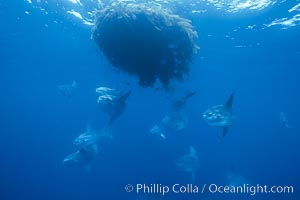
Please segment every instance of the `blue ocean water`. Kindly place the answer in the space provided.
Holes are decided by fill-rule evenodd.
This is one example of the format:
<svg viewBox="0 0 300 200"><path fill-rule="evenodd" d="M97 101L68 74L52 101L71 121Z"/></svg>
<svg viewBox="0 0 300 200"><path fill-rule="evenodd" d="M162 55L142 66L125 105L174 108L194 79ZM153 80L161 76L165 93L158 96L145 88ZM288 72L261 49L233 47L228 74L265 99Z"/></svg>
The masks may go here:
<svg viewBox="0 0 300 200"><path fill-rule="evenodd" d="M0 81L1 97L0 102L0 159L0 199L6 200L27 199L56 199L60 200L71 199L77 200L88 199L149 199L154 197L142 197L134 192L128 193L123 188L128 184L152 184L157 183L170 186L176 183L184 184L191 183L186 173L178 172L174 165L174 160L187 151L190 144L194 147L200 163L194 185L214 184L229 185L228 176L233 173L238 177L243 177L250 185L293 186L294 194L261 194L252 196L248 194L211 194L207 192L203 194L168 194L161 199L279 199L286 200L299 199L300 175L299 170L299 127L297 121L300 117L299 69L300 55L299 1L259 1L271 4L256 8L241 4L224 6L226 1L198 1L179 1L167 8L180 15L191 20L199 36L197 43L200 48L191 65L190 76L175 89L177 93L189 90L198 92L188 102L183 111L189 120L185 129L164 140L149 135L149 130L167 114L171 112L171 100L175 94L138 86L135 78L112 68L91 38L92 26L66 11L77 9L78 13L86 13L88 9L96 9L94 1L82 2L84 6L76 5L70 1L8 1L0 0L0 44L1 48ZM113 142L100 147L99 154L93 163L90 173L81 168L63 166L63 158L76 150L71 142L91 124L95 129L103 128L108 117L97 108L97 96L94 90L100 86L125 88L128 82L132 82L132 93L128 99L125 111L114 123L112 128ZM225 103L232 91L235 95L233 106L235 120L226 137L221 139L222 128L208 126L202 118L202 113L211 106ZM71 100L66 99L57 89L59 85L71 83L74 79L79 85ZM293 128L286 128L280 121L280 112L286 113ZM257 1L246 1L250 4Z"/></svg>

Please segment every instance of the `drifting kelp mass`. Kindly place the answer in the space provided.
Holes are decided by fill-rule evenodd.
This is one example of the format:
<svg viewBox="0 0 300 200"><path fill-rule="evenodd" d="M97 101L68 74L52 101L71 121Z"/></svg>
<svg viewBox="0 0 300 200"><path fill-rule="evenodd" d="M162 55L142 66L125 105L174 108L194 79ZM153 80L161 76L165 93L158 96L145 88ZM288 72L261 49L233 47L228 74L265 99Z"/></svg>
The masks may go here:
<svg viewBox="0 0 300 200"><path fill-rule="evenodd" d="M113 66L139 78L139 82L141 86L152 86L155 82L157 78L165 88L168 86L171 79L182 81L184 77L189 71L189 65L192 59L193 54L196 53L197 47L195 40L198 34L194 30L191 21L173 14L170 11L163 9L160 5L152 4L131 3L120 1L111 4L107 4L98 12L93 33L93 38L103 53Z"/></svg>

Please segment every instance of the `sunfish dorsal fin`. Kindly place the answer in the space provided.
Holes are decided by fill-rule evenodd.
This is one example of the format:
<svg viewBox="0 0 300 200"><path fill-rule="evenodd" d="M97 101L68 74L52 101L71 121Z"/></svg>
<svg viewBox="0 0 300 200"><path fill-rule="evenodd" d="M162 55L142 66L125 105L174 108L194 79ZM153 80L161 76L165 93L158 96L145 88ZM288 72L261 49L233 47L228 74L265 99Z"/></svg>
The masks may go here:
<svg viewBox="0 0 300 200"><path fill-rule="evenodd" d="M194 156L196 155L196 152L193 146L190 146L189 149L189 155Z"/></svg>
<svg viewBox="0 0 300 200"><path fill-rule="evenodd" d="M126 100L131 93L131 91L129 91L119 97L115 100L115 106L117 109L117 111L116 111L112 114L110 119L108 123L108 126L112 124L115 120L123 111L125 107Z"/></svg>
<svg viewBox="0 0 300 200"><path fill-rule="evenodd" d="M194 92L190 92L183 98L186 100L191 97L195 95L197 93L193 91Z"/></svg>
<svg viewBox="0 0 300 200"><path fill-rule="evenodd" d="M226 101L225 105L230 108L232 107L232 105L234 97L234 93L233 92L227 101Z"/></svg>
<svg viewBox="0 0 300 200"><path fill-rule="evenodd" d="M117 100L117 101L121 102L125 102L128 97L131 93L131 91L129 91L119 97Z"/></svg>

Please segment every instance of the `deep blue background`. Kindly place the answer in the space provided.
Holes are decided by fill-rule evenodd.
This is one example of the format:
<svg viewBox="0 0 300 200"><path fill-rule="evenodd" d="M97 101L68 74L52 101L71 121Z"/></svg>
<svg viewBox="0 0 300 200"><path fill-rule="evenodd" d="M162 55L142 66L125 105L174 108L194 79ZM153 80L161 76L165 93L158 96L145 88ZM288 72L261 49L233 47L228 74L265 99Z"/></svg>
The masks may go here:
<svg viewBox="0 0 300 200"><path fill-rule="evenodd" d="M257 14L226 16L219 16L212 12L200 17L190 17L199 34L198 42L200 49L191 66L191 75L180 88L179 92L188 89L197 91L197 95L190 100L184 110L190 121L185 130L165 141L148 136L149 129L170 111L171 94L134 85L125 113L115 122L113 129L114 139L113 143L102 148L90 174L81 169L64 167L61 162L65 156L76 150L72 145L72 140L86 129L88 123L99 129L105 124L105 115L97 110L95 88L99 86L120 87L133 78L111 69L92 40L90 27L75 23L59 10L55 12L56 6L47 16L23 1L0 1L0 92L0 199L6 200L25 199L135 199L135 195L125 193L123 186L128 183L153 183L157 181L164 184L183 183L187 182L186 177L174 169L173 163L176 157L184 153L189 145L193 145L198 153L201 165L197 174L196 184L211 183L228 184L226 177L232 166L252 184L285 185L294 185L295 195L258 195L252 199L299 199L300 195L297 190L300 186L299 142L300 96L299 86L300 82L300 30L298 26L284 30L277 26L249 31L243 28L250 24L265 24L264 20L275 16L282 17L294 4L287 3ZM224 103L232 91L235 93L234 109L236 117L236 122L225 139L221 141L221 129L207 126L202 119L202 112L210 106ZM68 102L57 90L58 85L72 82L75 79L78 83L78 88L73 99ZM286 112L295 129L286 129L280 124L279 115L281 111ZM189 195L180 197L185 200L195 198ZM236 49L235 45L247 45ZM26 15L23 11L29 11L31 15ZM243 27L236 31L232 31L238 27ZM222 199L229 199L225 194ZM60 23L52 23L55 19ZM47 5L50 11L52 5Z"/></svg>

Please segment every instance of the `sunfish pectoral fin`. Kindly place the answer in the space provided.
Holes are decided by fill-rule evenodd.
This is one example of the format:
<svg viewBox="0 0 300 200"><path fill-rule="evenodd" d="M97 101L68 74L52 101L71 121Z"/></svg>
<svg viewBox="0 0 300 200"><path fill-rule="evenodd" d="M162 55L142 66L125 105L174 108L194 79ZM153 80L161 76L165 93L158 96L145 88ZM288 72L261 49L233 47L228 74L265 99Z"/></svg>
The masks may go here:
<svg viewBox="0 0 300 200"><path fill-rule="evenodd" d="M189 151L189 155L195 156L196 154L196 152L193 146L188 147L190 148Z"/></svg>
<svg viewBox="0 0 300 200"><path fill-rule="evenodd" d="M223 138L227 135L229 128L229 126L227 126L223 128L222 138Z"/></svg>
<svg viewBox="0 0 300 200"><path fill-rule="evenodd" d="M227 101L226 101L225 105L230 108L232 107L232 105L234 97L234 93L233 92Z"/></svg>

